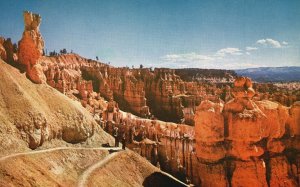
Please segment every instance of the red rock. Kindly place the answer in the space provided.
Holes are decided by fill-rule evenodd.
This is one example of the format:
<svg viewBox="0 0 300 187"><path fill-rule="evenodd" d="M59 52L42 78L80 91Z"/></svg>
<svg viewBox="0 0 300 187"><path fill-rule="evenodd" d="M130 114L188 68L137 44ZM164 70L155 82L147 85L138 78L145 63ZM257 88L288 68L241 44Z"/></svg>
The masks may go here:
<svg viewBox="0 0 300 187"><path fill-rule="evenodd" d="M199 165L203 165L210 167L221 159L227 160L229 158L234 167L225 169L227 173L232 171L231 186L268 186L266 179L269 179L268 183L272 186L296 186L295 178L298 174L299 164L296 163L295 150L299 150L299 108L299 104L295 103L291 108L267 100L259 101L254 101L252 98L255 93L249 78L239 78L234 82L235 86L232 90L234 98L226 103L223 110L221 104L208 101L203 101L197 109L195 116L196 150ZM287 146L292 161L293 167L291 167L284 155L289 153L285 152ZM268 163L258 159L263 155L267 157ZM200 174L200 178L207 175L202 171L198 171ZM264 155L267 150L269 154ZM265 166L270 166L267 170ZM276 157L273 155L281 155Z"/></svg>
<svg viewBox="0 0 300 187"><path fill-rule="evenodd" d="M196 124L195 127L195 138L197 143L196 148L197 157L198 157L207 161L211 161L212 162L217 161L221 159L225 156L225 150L223 142L224 140L224 118L222 114L223 106L221 103L214 103L210 101L203 101L197 109L195 117Z"/></svg>
<svg viewBox="0 0 300 187"><path fill-rule="evenodd" d="M45 76L42 76L43 70L40 66L34 66L39 63L38 59L39 60L42 54L44 45L44 42L39 31L39 26L41 21L41 17L39 15L35 14L25 11L24 16L25 30L24 30L22 39L19 42L18 55L18 59L20 63L26 66L26 73L29 78L33 78L31 80L36 83L41 83L45 82Z"/></svg>
<svg viewBox="0 0 300 187"><path fill-rule="evenodd" d="M231 184L232 187L237 187L241 186L246 187L255 187L253 186L262 187L267 187L268 185L266 179L265 172L266 174L266 166L263 160L258 160L256 161L249 161L245 162L239 161L234 161L235 167L235 168L232 175Z"/></svg>
<svg viewBox="0 0 300 187"><path fill-rule="evenodd" d="M201 184L201 186L209 186L224 187L229 186L228 182L226 178L226 172L224 166L224 164L206 164L198 163L198 174L200 178Z"/></svg>
<svg viewBox="0 0 300 187"><path fill-rule="evenodd" d="M270 159L270 186L279 187L279 186L292 187L296 187L297 185L296 181L294 179L291 174L292 174L291 168L287 160L284 156L278 156L280 157L275 157Z"/></svg>
<svg viewBox="0 0 300 187"><path fill-rule="evenodd" d="M289 124L290 132L291 136L300 136L300 102L297 102L293 104L290 109L289 114L290 112Z"/></svg>

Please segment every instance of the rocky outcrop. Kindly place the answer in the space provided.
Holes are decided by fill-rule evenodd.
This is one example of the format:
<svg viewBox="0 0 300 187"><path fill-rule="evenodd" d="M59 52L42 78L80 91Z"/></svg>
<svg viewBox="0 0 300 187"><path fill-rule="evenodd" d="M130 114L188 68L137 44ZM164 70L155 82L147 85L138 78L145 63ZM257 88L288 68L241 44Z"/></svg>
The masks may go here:
<svg viewBox="0 0 300 187"><path fill-rule="evenodd" d="M0 58L6 62L10 64L13 64L18 58L16 54L17 49L16 45L13 45L11 39L9 38L5 39L4 37L0 37Z"/></svg>
<svg viewBox="0 0 300 187"><path fill-rule="evenodd" d="M7 59L7 55L6 50L4 46L5 38L1 37L0 38L0 58L4 61L8 60Z"/></svg>
<svg viewBox="0 0 300 187"><path fill-rule="evenodd" d="M290 109L284 106L267 100L259 101L255 101L252 99L255 94L251 80L245 77L239 77L234 82L234 86L231 92L234 98L226 103L223 108L223 102L215 103L208 101L203 101L198 108L195 116L196 150L199 164L217 168L209 170L209 174L200 175L201 181L208 181L213 178L225 178L228 183L232 186L296 186L298 174L297 172L292 172L292 167L299 168L294 170L300 170L296 160L299 154L299 148L294 141L299 141L298 128L299 124L298 119L299 107L297 102ZM221 184L213 184L219 186L227 186L225 181ZM215 166L220 165L220 167Z"/></svg>
<svg viewBox="0 0 300 187"><path fill-rule="evenodd" d="M39 60L43 53L44 46L44 42L40 32L39 30L39 26L41 22L41 18L40 15L31 13L32 12L25 11L23 15L24 16L24 20L25 26L22 38L19 42L18 54L19 62L25 66L26 68L26 75L35 83L42 83L46 82L46 78L43 72L43 67L39 64Z"/></svg>

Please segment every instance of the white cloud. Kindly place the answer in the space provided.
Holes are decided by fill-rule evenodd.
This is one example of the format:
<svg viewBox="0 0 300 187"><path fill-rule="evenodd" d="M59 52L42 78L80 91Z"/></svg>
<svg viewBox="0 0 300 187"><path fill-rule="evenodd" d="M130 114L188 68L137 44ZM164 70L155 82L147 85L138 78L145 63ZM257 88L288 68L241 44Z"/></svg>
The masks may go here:
<svg viewBox="0 0 300 187"><path fill-rule="evenodd" d="M284 45L288 45L288 42L284 41L281 43Z"/></svg>
<svg viewBox="0 0 300 187"><path fill-rule="evenodd" d="M256 42L258 44L259 44L263 45L267 47L280 48L282 47L279 41L277 41L273 39L268 38L266 39L261 39Z"/></svg>
<svg viewBox="0 0 300 187"><path fill-rule="evenodd" d="M190 53L176 54L169 54L162 57L161 58L162 60L172 62L192 62L209 61L214 60L214 58L210 57L210 56L198 54L194 52Z"/></svg>
<svg viewBox="0 0 300 187"><path fill-rule="evenodd" d="M251 47L249 46L245 48L247 49L245 50L249 51L253 51L259 49L255 47Z"/></svg>
<svg viewBox="0 0 300 187"><path fill-rule="evenodd" d="M232 48L228 47L230 48L225 48L221 49L216 52L216 56L221 57L223 57L227 55L242 55L242 53L240 49L236 48Z"/></svg>
<svg viewBox="0 0 300 187"><path fill-rule="evenodd" d="M251 53L247 51L246 54L248 55L252 54Z"/></svg>
<svg viewBox="0 0 300 187"><path fill-rule="evenodd" d="M197 62L201 62L202 65L209 65L206 63L210 63L215 62L218 60L222 60L226 57L241 55L244 54L241 52L243 51L238 48L232 48L228 47L230 48L225 48L218 50L215 54L211 55L204 55L193 52L189 53L173 54L168 54L161 57L160 57L163 62L164 65L168 65L168 66L172 65L184 67L182 66L195 66Z"/></svg>

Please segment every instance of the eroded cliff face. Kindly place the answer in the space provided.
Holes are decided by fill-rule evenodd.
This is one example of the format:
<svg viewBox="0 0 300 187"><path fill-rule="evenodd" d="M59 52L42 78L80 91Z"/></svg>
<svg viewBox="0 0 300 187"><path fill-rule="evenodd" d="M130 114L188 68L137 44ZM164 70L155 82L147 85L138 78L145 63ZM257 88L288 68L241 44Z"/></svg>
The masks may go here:
<svg viewBox="0 0 300 187"><path fill-rule="evenodd" d="M83 105L86 106L86 101L91 93L95 92L99 94L107 100L115 100L118 104L120 109L127 111L142 117L149 118L153 114L160 119L179 122L184 119L187 124L194 124L193 118L196 104L199 104L202 98L200 94L204 93L196 83L192 82L184 82L175 74L173 70L167 69L155 69L153 72L148 69L139 69L117 68L95 61L86 59L74 54L66 54L64 55L49 57L42 57L40 61L42 62L44 71L47 78L47 83L53 87L66 94L70 93L79 92L79 99L83 100Z"/></svg>
<svg viewBox="0 0 300 187"><path fill-rule="evenodd" d="M148 117L150 115L149 108L146 103L144 84L142 80L134 76L132 72L127 68L113 68L108 66L94 70L93 71L93 67L89 68L86 68L83 70L85 74L91 77L95 77L99 84L98 88L100 93L108 100L113 99L118 102L120 108L133 113L144 117Z"/></svg>
<svg viewBox="0 0 300 187"><path fill-rule="evenodd" d="M289 108L267 100L259 101L253 101L254 92L250 78L241 77L235 80L234 87L231 91L234 97L223 106L223 102L217 103L203 101L197 109L195 118L196 146L197 155L200 166L203 165L210 170L199 169L199 176L203 186L208 186L275 186L295 186L299 185L299 146L294 146L299 144L299 119L295 116L299 115L299 103L296 102L293 106Z"/></svg>
<svg viewBox="0 0 300 187"><path fill-rule="evenodd" d="M255 93L250 79L242 78L235 80L233 89L227 86L224 93L226 103L216 97L215 99L212 94L221 95L220 89L215 87L211 88L211 94L206 87L192 82L184 82L167 69L157 69L153 72L148 69L140 69L116 68L94 61L85 59L75 54L69 54L53 57L42 57L43 61L48 67L46 74L49 84L64 93L81 101L82 105L94 113L94 109L105 111L109 110L109 104L104 101L102 97L115 103L113 109L104 121L110 119L119 124L113 119L119 108L141 115L148 113L148 106L153 113L161 111L174 113L173 115L182 117L184 108L191 107L190 118L196 121L196 147L197 157L193 155L193 148L188 148L186 143L176 136L162 139L162 144L158 149L159 154L164 155L164 163L160 167L174 174L180 171L179 166L184 166L187 175L196 185L209 186L233 186L248 185L267 186L273 184L278 185L282 179L287 184L296 185L299 177L299 159L297 155L299 150L298 144L299 140L299 106L297 102L289 108L267 100L256 101L253 97ZM149 146L140 147L140 154L150 159ZM155 127L158 133L164 134L166 130L172 134L176 129L165 130L166 123L163 128ZM205 100L197 108L195 119L193 115L194 109L201 100ZM131 122L127 124L138 124L142 126L143 122ZM144 108L147 113L140 113ZM161 103L157 106L152 106L156 103ZM112 98L118 102L113 102Z"/></svg>

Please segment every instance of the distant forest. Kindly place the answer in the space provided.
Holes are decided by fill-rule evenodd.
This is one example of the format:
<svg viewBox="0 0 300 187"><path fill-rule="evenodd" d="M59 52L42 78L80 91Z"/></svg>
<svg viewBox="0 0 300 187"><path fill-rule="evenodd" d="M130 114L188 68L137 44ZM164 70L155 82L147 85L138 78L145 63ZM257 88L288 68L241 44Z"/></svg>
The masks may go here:
<svg viewBox="0 0 300 187"><path fill-rule="evenodd" d="M229 78L237 76L237 74L232 70L211 69L206 69L192 68L186 68L182 69L175 69L175 73L181 77L184 81L190 81L201 78Z"/></svg>

